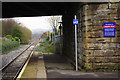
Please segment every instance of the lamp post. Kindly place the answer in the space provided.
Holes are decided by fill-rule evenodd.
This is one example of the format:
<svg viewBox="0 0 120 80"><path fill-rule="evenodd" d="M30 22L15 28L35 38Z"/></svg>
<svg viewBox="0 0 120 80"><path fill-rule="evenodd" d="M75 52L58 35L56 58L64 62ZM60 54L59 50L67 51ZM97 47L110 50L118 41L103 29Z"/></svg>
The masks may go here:
<svg viewBox="0 0 120 80"><path fill-rule="evenodd" d="M61 30L62 28L61 23L59 27L60 31L60 38L61 36Z"/></svg>

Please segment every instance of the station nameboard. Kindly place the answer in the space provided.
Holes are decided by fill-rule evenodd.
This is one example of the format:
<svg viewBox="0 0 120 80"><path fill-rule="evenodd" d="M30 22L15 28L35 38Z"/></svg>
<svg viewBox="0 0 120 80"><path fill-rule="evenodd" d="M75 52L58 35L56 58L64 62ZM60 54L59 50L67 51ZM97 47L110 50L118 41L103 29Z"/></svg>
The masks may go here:
<svg viewBox="0 0 120 80"><path fill-rule="evenodd" d="M73 24L76 25L78 24L78 19L73 19Z"/></svg>
<svg viewBox="0 0 120 80"><path fill-rule="evenodd" d="M115 22L105 22L107 23L103 23L103 33L104 37L115 37L116 33L116 27Z"/></svg>

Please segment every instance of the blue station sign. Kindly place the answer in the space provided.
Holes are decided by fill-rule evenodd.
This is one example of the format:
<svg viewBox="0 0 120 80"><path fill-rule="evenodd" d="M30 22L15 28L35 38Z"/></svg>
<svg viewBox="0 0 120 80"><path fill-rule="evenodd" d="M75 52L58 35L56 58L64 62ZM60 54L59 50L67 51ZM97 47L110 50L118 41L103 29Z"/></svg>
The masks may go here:
<svg viewBox="0 0 120 80"><path fill-rule="evenodd" d="M73 19L73 24L76 25L78 24L78 19Z"/></svg>
<svg viewBox="0 0 120 80"><path fill-rule="evenodd" d="M52 30L55 31L55 28Z"/></svg>
<svg viewBox="0 0 120 80"><path fill-rule="evenodd" d="M115 22L105 22L107 23L103 23L103 33L104 37L115 37L116 35L116 27Z"/></svg>

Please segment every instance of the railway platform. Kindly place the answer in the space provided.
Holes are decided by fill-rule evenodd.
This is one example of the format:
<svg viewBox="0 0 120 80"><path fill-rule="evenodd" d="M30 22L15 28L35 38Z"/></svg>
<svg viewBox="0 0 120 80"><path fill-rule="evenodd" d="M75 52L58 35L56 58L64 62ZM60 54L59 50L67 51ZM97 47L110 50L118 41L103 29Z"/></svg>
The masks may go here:
<svg viewBox="0 0 120 80"><path fill-rule="evenodd" d="M119 73L117 72L94 72L90 71L92 72L87 72L79 70L80 71L75 71L75 69L73 67L65 57L57 54L44 54L44 59L46 67L47 73L47 80L55 80L53 79L58 80L120 80L118 79L119 77Z"/></svg>
<svg viewBox="0 0 120 80"><path fill-rule="evenodd" d="M41 79L45 79L44 80L47 78L46 74L45 63L44 65L43 55L42 55L37 52L33 52L33 53L30 59L29 58L29 62L26 63L19 75L17 79L18 80L26 80L26 79L30 80L28 79L32 80L31 79L33 80L36 79L34 80L39 79L37 80Z"/></svg>
<svg viewBox="0 0 120 80"><path fill-rule="evenodd" d="M89 80L87 79L92 80L118 80L118 72L87 72L75 71L72 66L64 57L57 54L44 54L42 55L37 52L34 52L32 56L29 61L29 62L25 68L23 68L23 72L22 70L19 76L18 75L18 80Z"/></svg>

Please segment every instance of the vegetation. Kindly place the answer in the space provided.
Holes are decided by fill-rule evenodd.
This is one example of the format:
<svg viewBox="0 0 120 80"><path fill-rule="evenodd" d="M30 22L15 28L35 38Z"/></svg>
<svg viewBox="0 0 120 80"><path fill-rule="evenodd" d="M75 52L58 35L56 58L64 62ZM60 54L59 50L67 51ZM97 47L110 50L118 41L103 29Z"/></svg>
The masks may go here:
<svg viewBox="0 0 120 80"><path fill-rule="evenodd" d="M14 38L17 37L19 38L21 43L26 43L24 44L29 43L30 38L31 40L32 32L27 28L22 26L18 23L12 19L8 19L0 21L2 22L2 37L6 37L5 36L10 39L12 38L10 38L10 34L12 37L15 37L11 40L16 40ZM7 35L8 35L8 36L7 37Z"/></svg>
<svg viewBox="0 0 120 80"><path fill-rule="evenodd" d="M14 27L12 33L13 38L14 37L18 37L19 39L23 41L22 39L23 37L23 33L20 29L19 27Z"/></svg>
<svg viewBox="0 0 120 80"><path fill-rule="evenodd" d="M7 38L12 40L13 37L10 35L6 35L6 39Z"/></svg>
<svg viewBox="0 0 120 80"><path fill-rule="evenodd" d="M49 36L46 36L46 41L49 41Z"/></svg>
<svg viewBox="0 0 120 80"><path fill-rule="evenodd" d="M14 26L19 24L14 21L15 20L10 19L6 19L1 21L2 22L2 26L1 25L0 27L2 27L2 35L4 37L7 35L12 35L12 31Z"/></svg>
<svg viewBox="0 0 120 80"><path fill-rule="evenodd" d="M17 37L13 38L16 40L14 41L20 42L20 39Z"/></svg>
<svg viewBox="0 0 120 80"><path fill-rule="evenodd" d="M4 36L8 39L12 40L10 41L15 41L20 42L20 39L18 37L14 37L14 38L10 35L9 35Z"/></svg>
<svg viewBox="0 0 120 80"><path fill-rule="evenodd" d="M55 49L53 44L52 43L50 44L47 42L43 42L42 44L41 42L39 48L38 46L36 50L41 52L44 53L49 53L47 54L51 53L55 53Z"/></svg>
<svg viewBox="0 0 120 80"><path fill-rule="evenodd" d="M13 50L19 47L20 45L20 43L28 44L30 39L31 39L32 35L32 33L28 28L24 27L12 19L3 19L5 20L1 20L0 23L2 23L2 26L0 26L2 30L2 37L0 41L0 46L2 47L0 51L1 51L0 54L4 54L8 53L8 52ZM6 37L7 39L8 40L5 39Z"/></svg>
<svg viewBox="0 0 120 80"><path fill-rule="evenodd" d="M13 41L1 40L0 42L0 46L2 46L2 53L0 53L1 54L5 54L19 47L20 46L19 42L15 41Z"/></svg>

